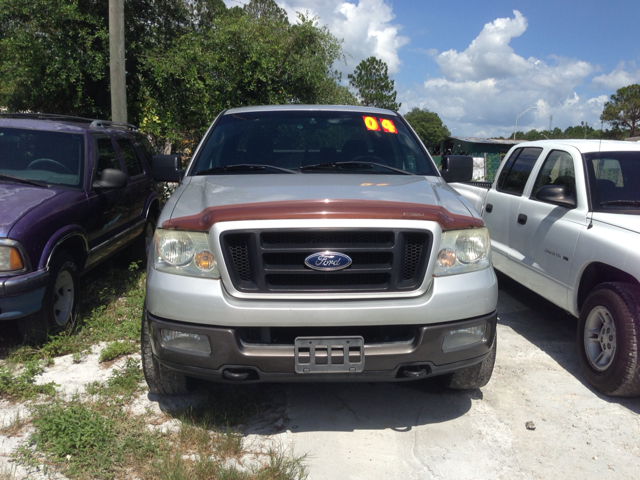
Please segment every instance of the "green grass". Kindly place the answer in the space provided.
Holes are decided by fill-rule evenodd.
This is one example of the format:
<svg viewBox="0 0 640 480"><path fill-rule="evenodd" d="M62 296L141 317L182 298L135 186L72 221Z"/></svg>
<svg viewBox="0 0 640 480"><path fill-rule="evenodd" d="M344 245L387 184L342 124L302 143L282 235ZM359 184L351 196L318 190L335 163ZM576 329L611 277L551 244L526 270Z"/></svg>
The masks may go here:
<svg viewBox="0 0 640 480"><path fill-rule="evenodd" d="M215 386L199 389L201 401L194 407L161 415L161 421L179 418L181 427L175 433L149 430L149 415L133 415L126 407L130 399L146 389L139 361L129 358L122 368L114 370L110 378L104 383L95 382L86 386L86 395L67 400L55 397L54 383L37 386L33 381L44 365L52 363L52 357L71 354L75 362L81 362L92 346L104 341L111 342L101 353L101 361L109 361L138 350L141 317L144 299L145 273L133 265L129 268L118 267L115 261L83 278L77 317L74 324L39 347L20 345L13 348L5 366L0 366L0 397L16 400L36 400L44 395L53 397L42 403L34 402L30 418L17 418L4 428L5 432L22 431L30 423L35 428L28 441L18 452L15 458L22 464L37 467L44 472L60 472L73 479L112 479L129 478L179 480L195 479L240 480L295 480L307 478L303 458L282 449L275 449L251 461L241 461L248 452L242 434L233 429L259 410L261 391L250 387L236 388ZM0 480L13 478L11 471L0 471Z"/></svg>
<svg viewBox="0 0 640 480"><path fill-rule="evenodd" d="M138 342L130 341L116 341L111 343L105 348L100 352L99 362L106 362L114 360L120 357L134 353L140 350L140 346Z"/></svg>
<svg viewBox="0 0 640 480"><path fill-rule="evenodd" d="M41 362L38 360L25 361L22 367L22 371L16 376L7 366L0 366L0 398L7 398L16 401L21 401L34 399L41 395L54 396L56 383L51 382L40 385L35 384L35 376L42 372Z"/></svg>

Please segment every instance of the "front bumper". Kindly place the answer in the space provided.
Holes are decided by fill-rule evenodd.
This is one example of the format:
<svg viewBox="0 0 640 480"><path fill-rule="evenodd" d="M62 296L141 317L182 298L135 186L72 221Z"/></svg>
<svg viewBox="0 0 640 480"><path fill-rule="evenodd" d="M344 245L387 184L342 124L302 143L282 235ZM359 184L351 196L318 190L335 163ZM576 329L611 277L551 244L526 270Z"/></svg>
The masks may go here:
<svg viewBox="0 0 640 480"><path fill-rule="evenodd" d="M0 281L0 320L7 320L19 318L39 311L42 307L42 302L49 278L49 271L39 271L35 272L6 278Z"/></svg>
<svg viewBox="0 0 640 480"><path fill-rule="evenodd" d="M364 371L356 373L295 373L295 345L247 344L241 340L236 328L208 326L171 321L146 313L143 321L147 321L154 355L161 364L190 376L221 382L266 382L403 381L449 373L480 362L488 355L495 341L497 314L493 312L482 316L451 322L417 326L414 338L403 342L364 344ZM204 354L163 347L161 343L161 329L167 329L207 336L211 346L211 354ZM445 352L442 347L445 334L452 330L469 328L486 324L486 333L481 341L468 346Z"/></svg>

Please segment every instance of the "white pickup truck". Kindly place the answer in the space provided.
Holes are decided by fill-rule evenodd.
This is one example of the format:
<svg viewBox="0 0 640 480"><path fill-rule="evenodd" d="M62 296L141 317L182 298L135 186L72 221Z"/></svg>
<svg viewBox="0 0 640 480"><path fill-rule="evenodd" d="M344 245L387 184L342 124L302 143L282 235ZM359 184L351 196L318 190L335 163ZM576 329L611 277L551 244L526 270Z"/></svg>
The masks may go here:
<svg viewBox="0 0 640 480"><path fill-rule="evenodd" d="M632 396L640 394L640 369L638 352L640 336L640 144L612 141L572 140L546 140L519 144L510 150L501 165L491 186L471 183L451 183L452 187L464 196L480 212L490 234L494 267L579 318L577 337L579 358L585 376L596 389L607 395ZM453 170L470 161L470 157L452 157L445 168Z"/></svg>

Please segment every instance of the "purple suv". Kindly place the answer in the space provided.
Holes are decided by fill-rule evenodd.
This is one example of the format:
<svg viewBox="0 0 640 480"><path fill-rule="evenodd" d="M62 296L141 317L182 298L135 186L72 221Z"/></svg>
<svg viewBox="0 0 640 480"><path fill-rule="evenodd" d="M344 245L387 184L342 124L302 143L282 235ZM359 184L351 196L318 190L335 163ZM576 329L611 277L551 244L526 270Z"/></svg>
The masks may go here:
<svg viewBox="0 0 640 480"><path fill-rule="evenodd" d="M0 320L16 320L23 335L38 341L45 339L48 332L64 327L74 316L78 295L78 277L111 255L130 244L144 260L152 238L160 206L159 198L155 192L150 164L152 153L148 140L132 126L103 121L55 115L31 114L2 114L0 118Z"/></svg>

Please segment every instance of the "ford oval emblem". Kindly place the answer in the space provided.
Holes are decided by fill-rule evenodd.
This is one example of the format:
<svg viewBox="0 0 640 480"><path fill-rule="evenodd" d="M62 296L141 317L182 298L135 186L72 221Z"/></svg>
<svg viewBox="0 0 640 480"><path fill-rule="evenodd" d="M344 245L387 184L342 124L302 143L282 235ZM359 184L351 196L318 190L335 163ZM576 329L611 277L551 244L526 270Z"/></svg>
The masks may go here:
<svg viewBox="0 0 640 480"><path fill-rule="evenodd" d="M353 260L348 256L342 253L325 251L313 254L309 256L305 259L305 265L312 269L322 271L336 271L344 269L350 266Z"/></svg>

